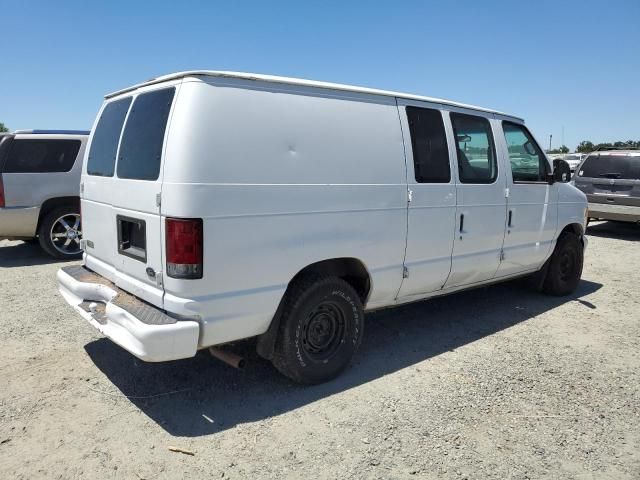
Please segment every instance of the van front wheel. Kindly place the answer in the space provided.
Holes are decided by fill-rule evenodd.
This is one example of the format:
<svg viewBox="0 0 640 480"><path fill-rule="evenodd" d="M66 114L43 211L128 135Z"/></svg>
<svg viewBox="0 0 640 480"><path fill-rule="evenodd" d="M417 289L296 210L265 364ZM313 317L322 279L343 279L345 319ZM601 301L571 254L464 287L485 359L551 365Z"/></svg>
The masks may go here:
<svg viewBox="0 0 640 480"><path fill-rule="evenodd" d="M578 285L582 274L583 264L583 246L578 236L572 233L564 233L558 240L554 251L549 261L548 269L546 275L543 286L543 291L548 294L556 296L561 296L568 295L574 292Z"/></svg>
<svg viewBox="0 0 640 480"><path fill-rule="evenodd" d="M280 322L280 329L273 360L273 364L282 374L299 383L308 384L322 383L336 377L348 366L361 342L363 332L364 318L363 306L357 293L350 284L339 278L310 276L297 281L290 287Z"/></svg>

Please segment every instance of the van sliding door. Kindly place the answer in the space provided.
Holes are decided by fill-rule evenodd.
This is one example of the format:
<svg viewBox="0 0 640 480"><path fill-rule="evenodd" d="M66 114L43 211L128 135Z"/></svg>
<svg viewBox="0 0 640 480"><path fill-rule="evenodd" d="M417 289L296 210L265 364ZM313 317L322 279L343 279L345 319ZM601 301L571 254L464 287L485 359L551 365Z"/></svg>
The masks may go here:
<svg viewBox="0 0 640 480"><path fill-rule="evenodd" d="M451 167L450 156L442 112L434 105L423 102L417 102L398 99L398 106L404 139L407 168L408 206L408 230L405 261L405 277L401 286L398 297L418 296L441 289L445 284L450 272L456 204L456 187Z"/></svg>

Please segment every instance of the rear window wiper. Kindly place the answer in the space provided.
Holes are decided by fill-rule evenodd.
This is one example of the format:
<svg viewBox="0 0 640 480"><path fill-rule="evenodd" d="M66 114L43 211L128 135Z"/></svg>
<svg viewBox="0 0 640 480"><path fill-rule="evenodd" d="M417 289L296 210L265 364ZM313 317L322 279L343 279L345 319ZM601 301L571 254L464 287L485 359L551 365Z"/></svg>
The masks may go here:
<svg viewBox="0 0 640 480"><path fill-rule="evenodd" d="M603 173L598 176L602 177L615 179L616 178L620 178L621 174L619 173Z"/></svg>

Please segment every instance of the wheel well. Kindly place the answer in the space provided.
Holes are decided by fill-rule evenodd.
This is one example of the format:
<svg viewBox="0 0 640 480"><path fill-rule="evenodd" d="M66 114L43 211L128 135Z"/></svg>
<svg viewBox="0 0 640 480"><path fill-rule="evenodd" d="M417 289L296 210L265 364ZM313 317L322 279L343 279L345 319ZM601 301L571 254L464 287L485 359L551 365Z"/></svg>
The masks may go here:
<svg viewBox="0 0 640 480"><path fill-rule="evenodd" d="M357 292L363 304L365 304L369 294L371 286L371 282L369 274L366 268L362 262L355 258L337 258L320 261L309 265L295 275L289 284L290 285L303 275L312 275L333 276L341 278L350 284Z"/></svg>
<svg viewBox="0 0 640 480"><path fill-rule="evenodd" d="M565 226L558 237L559 238L563 235L569 233L575 234L575 235L579 237L580 241L584 244L585 243L581 240L584 234L583 226L577 223L573 223Z"/></svg>
<svg viewBox="0 0 640 480"><path fill-rule="evenodd" d="M40 209L36 233L39 229L42 221L45 216L51 211L56 208L64 206L71 206L76 207L80 210L80 201L79 197L70 196L66 197L58 197L49 199L45 201L42 205Z"/></svg>
<svg viewBox="0 0 640 480"><path fill-rule="evenodd" d="M583 229L582 225L575 223L571 223L573 224L569 224L564 227L560 234L561 235L565 233L573 233L579 236L583 235Z"/></svg>
<svg viewBox="0 0 640 480"><path fill-rule="evenodd" d="M309 265L304 268L295 275L289 283L288 287L302 276L307 275L312 275L335 276L341 278L349 283L356 291L360 297L363 304L365 304L370 292L371 282L369 274L363 263L359 260L355 258L335 258L317 262ZM281 313L286 297L285 293L272 320L268 330L263 334L258 337L257 346L257 353L265 359L272 360L280 324Z"/></svg>

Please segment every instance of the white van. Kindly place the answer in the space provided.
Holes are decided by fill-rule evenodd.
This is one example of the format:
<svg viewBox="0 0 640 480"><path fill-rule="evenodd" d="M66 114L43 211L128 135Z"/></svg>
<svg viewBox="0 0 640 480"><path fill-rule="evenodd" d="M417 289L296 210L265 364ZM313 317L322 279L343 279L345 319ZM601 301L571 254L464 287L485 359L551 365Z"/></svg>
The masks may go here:
<svg viewBox="0 0 640 480"><path fill-rule="evenodd" d="M586 196L568 183L565 164L559 164L554 175L549 161L520 118L489 110L437 99L357 87L270 76L212 71L192 71L165 76L108 95L92 130L81 181L84 265L61 268L58 274L60 293L81 315L113 341L142 360L155 362L191 357L200 349L258 336L258 352L294 381L314 384L334 377L347 366L362 339L364 312L535 273L540 288L553 295L571 294L580 280L583 260Z"/></svg>

